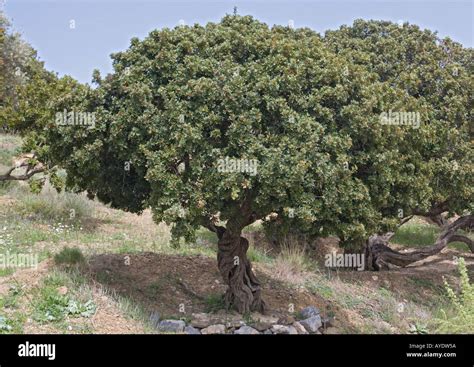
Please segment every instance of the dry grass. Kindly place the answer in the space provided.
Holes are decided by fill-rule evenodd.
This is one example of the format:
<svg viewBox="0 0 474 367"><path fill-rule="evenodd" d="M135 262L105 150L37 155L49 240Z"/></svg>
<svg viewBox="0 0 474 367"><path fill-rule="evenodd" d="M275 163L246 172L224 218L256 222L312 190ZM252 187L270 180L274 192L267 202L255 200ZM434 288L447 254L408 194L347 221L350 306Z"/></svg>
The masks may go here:
<svg viewBox="0 0 474 367"><path fill-rule="evenodd" d="M287 282L295 284L303 284L309 271L314 270L315 265L311 263L306 254L306 247L293 238L289 237L282 242L280 250L271 265L273 275L278 279Z"/></svg>

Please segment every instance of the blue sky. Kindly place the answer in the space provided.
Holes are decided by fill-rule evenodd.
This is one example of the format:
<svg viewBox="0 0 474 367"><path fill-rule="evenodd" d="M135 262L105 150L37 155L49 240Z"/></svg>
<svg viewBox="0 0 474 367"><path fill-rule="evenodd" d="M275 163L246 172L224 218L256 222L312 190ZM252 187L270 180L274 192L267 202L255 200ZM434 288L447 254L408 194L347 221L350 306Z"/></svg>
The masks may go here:
<svg viewBox="0 0 474 367"><path fill-rule="evenodd" d="M144 38L152 29L177 26L180 20L184 20L186 24L216 22L227 13L232 13L234 5L238 7L238 13L242 15L249 14L269 24L288 24L289 20L293 20L295 27L307 26L321 33L328 29L335 29L344 24L351 24L356 18L390 20L396 22L401 20L417 24L422 27L438 31L441 37L448 36L468 47L473 47L474 22L472 0L404 0L398 1L376 0L334 0L330 1L288 0L255 0L251 1L223 0L167 1L153 0L3 0L6 14L12 21L14 27L38 52L41 60L45 61L47 68L57 72L60 76L68 74L82 82L90 82L93 69L97 68L104 74L112 70L109 54L127 48L132 37ZM72 20L75 24L75 28L71 28Z"/></svg>

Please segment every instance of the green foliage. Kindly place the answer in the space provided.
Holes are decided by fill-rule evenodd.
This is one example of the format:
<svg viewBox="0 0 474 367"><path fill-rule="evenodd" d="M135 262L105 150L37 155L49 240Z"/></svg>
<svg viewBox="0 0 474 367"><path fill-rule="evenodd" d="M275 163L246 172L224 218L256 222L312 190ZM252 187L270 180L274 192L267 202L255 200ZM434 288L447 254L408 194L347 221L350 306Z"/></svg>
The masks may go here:
<svg viewBox="0 0 474 367"><path fill-rule="evenodd" d="M213 313L226 308L224 298L222 294L212 294L208 296L207 296L204 301L205 303L205 307L206 313Z"/></svg>
<svg viewBox="0 0 474 367"><path fill-rule="evenodd" d="M428 332L427 325L416 322L410 326L410 333L415 334L428 334Z"/></svg>
<svg viewBox="0 0 474 367"><path fill-rule="evenodd" d="M426 224L417 224L407 223L397 229L394 236L391 240L392 242L410 247L418 247L429 246L433 244L441 231L441 229L437 226ZM459 249L461 251L469 251L468 247L465 243L457 242L451 242L448 247ZM468 233L465 233L460 231L460 233L468 237L472 236Z"/></svg>
<svg viewBox="0 0 474 367"><path fill-rule="evenodd" d="M394 243L411 246L411 247L428 246L433 244L437 237L440 231L440 229L434 226L425 224L421 225L408 223L400 227L396 232L393 238L391 239Z"/></svg>
<svg viewBox="0 0 474 367"><path fill-rule="evenodd" d="M470 282L468 272L464 258L459 259L458 269L460 274L459 285L460 289L458 293L449 286L445 279L445 286L450 308L447 310L442 310L442 317L436 320L438 324L437 332L442 333L465 333L472 334L474 331L474 286Z"/></svg>
<svg viewBox="0 0 474 367"><path fill-rule="evenodd" d="M77 248L72 248L66 247L54 256L54 260L57 265L79 265L84 263L85 261L84 255L82 254L81 250Z"/></svg>
<svg viewBox="0 0 474 367"><path fill-rule="evenodd" d="M13 309L18 307L18 298L23 292L23 290L15 285L14 285L12 286L11 286L7 294L1 297L0 298L0 308L2 309L6 309L8 308Z"/></svg>
<svg viewBox="0 0 474 367"><path fill-rule="evenodd" d="M318 236L334 234L340 237L342 246L358 248L364 241L372 218L377 222L371 227L381 231L393 230L401 218L408 216L414 212L426 212L440 204L452 213L472 212L474 200L474 153L472 137L473 85L473 51L449 39L440 39L432 32L407 23L402 26L390 22L356 20L352 26L342 26L339 30L325 32L324 43L339 56L344 58L351 64L346 73L352 77L354 68L363 67L370 76L360 83L360 87L370 93L372 103L367 110L363 104L343 110L337 123L340 134L346 134L351 140L347 162L352 178L359 181L368 194L364 199L363 210L372 214L359 223L351 215L352 203L344 201L344 196L333 200L332 212L343 218L336 231L319 219L308 228L300 219L286 220L284 215L280 215L280 220L271 229L277 226L285 233L295 232ZM391 111L412 111L420 114L419 126L401 125L384 125L372 119L375 113ZM338 182L334 187L335 192L347 192L344 183ZM286 232L281 225L281 219L288 223Z"/></svg>
<svg viewBox="0 0 474 367"><path fill-rule="evenodd" d="M94 303L90 300L84 303L80 303L66 296L62 296L50 291L46 291L42 295L40 300L35 306L35 312L34 317L36 321L46 323L44 322L61 321L67 316L74 317L90 317L95 313L96 307Z"/></svg>
<svg viewBox="0 0 474 367"><path fill-rule="evenodd" d="M69 76L59 78L56 74L45 69L44 62L40 61L35 50L28 43L24 41L19 33L14 33L10 28L10 23L4 13L0 10L0 131L14 132L25 138L21 152L34 152L41 156L48 149L48 145L40 131L46 129L54 122L54 118L58 111L54 106L76 90L83 87ZM65 185L56 176L56 168L43 163L43 176L51 174L51 182L55 188L60 189ZM29 182L32 192L39 193L45 181L44 176L40 180L35 178ZM0 157L0 163L2 163L4 154L7 150L2 147ZM5 185L0 181L1 189ZM10 168L11 162L5 165ZM1 175L4 168L0 167Z"/></svg>
<svg viewBox="0 0 474 367"><path fill-rule="evenodd" d="M61 91L63 82L55 74L44 69L44 63L38 60L36 51L22 39L20 34L10 32L10 23L0 11L0 68L1 72L0 89L0 128L20 132L25 132L43 126L48 123L53 114L52 107L53 100Z"/></svg>
<svg viewBox="0 0 474 367"><path fill-rule="evenodd" d="M9 323L7 319L3 316L0 315L0 332L9 331L13 328L12 327Z"/></svg>
<svg viewBox="0 0 474 367"><path fill-rule="evenodd" d="M390 86L397 99L395 105L384 99L378 102L384 104L384 109L420 111L421 117L420 125L417 129L400 126L384 126L387 139L380 140L376 130L364 128L351 134L355 147L363 144L363 150L357 149L352 152L353 162L357 167L356 176L363 180L369 191L375 208L386 218L396 218L402 209L403 216L408 216L415 210L427 211L436 205L445 203L448 211L460 214L465 210L472 212L474 200L474 189L472 185L474 178L474 152L472 140L473 97L472 92L473 51L449 39L440 39L430 30L421 30L418 26L406 24L402 26L389 22L356 20L352 27L342 26L339 30L326 32L325 42L329 47L358 65L362 65L377 76L379 83Z"/></svg>
<svg viewBox="0 0 474 367"><path fill-rule="evenodd" d="M0 269L0 277L8 276L14 273L15 271L15 269L13 268L7 268L3 267L1 268Z"/></svg>
<svg viewBox="0 0 474 367"><path fill-rule="evenodd" d="M33 301L34 310L33 311L33 316L36 321L44 323L49 322L56 322L64 320L67 317L89 317L93 316L96 310L96 306L92 300L88 300L84 302L78 300L68 294L60 294L58 287L62 286L63 282L61 277L53 274L46 279L37 296Z"/></svg>
<svg viewBox="0 0 474 367"><path fill-rule="evenodd" d="M272 260L263 249L257 248L254 245L253 247L249 247L247 254L248 259L252 262L266 263L270 263Z"/></svg>

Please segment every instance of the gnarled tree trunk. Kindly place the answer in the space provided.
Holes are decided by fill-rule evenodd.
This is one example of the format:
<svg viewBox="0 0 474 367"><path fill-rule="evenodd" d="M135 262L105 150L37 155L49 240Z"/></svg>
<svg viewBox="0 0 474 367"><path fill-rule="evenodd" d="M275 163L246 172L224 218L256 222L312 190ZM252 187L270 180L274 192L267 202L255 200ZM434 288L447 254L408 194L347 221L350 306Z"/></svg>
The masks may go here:
<svg viewBox="0 0 474 367"><path fill-rule="evenodd" d="M259 282L252 270L252 266L246 255L249 245L248 240L238 234L234 234L226 230L219 239L218 244L218 253L217 257L219 270L225 282L228 286L225 296L225 303L228 308L233 306L241 313L246 313L252 311L264 312L265 304L261 297L261 290Z"/></svg>
<svg viewBox="0 0 474 367"><path fill-rule="evenodd" d="M368 270L384 270L389 269L390 265L395 265L400 267L404 267L410 264L428 257L440 252L445 247L450 243L464 239L468 239L472 246L472 241L466 237L455 233L460 229L468 229L474 226L474 215L466 215L447 225L441 233L434 244L420 249L405 253L401 253L397 251L392 250L388 245L390 239L395 233L388 233L384 235L372 235L367 242L366 249L366 266Z"/></svg>
<svg viewBox="0 0 474 367"><path fill-rule="evenodd" d="M215 225L213 221L203 217L203 226L216 233L218 237L218 253L217 255L218 267L225 283L228 287L225 294L225 303L227 308L234 307L241 313L246 313L251 311L255 311L263 313L265 310L265 304L261 296L261 289L260 284L252 269L251 264L247 257L247 251L249 247L249 241L241 236L243 228L256 220L255 214L252 212L250 200L246 200L236 211L235 215L228 220L225 227Z"/></svg>

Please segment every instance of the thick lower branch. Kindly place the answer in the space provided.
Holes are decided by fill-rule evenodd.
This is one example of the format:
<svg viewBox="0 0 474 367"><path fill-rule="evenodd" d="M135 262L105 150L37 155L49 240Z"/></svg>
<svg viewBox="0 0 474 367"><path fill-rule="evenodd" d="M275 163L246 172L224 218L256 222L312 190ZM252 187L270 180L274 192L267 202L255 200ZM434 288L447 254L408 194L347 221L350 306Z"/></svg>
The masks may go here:
<svg viewBox="0 0 474 367"><path fill-rule="evenodd" d="M46 171L46 169L41 163L37 163L36 158L34 154L27 154L16 163L13 167L9 168L5 174L0 174L0 181L28 180L33 176L39 173L42 173ZM13 175L13 172L17 169L21 168L25 168L25 172L20 175Z"/></svg>
<svg viewBox="0 0 474 367"><path fill-rule="evenodd" d="M470 251L474 253L474 241L468 237L460 234L455 234L450 238L449 243L454 242L460 242L464 243L469 247Z"/></svg>
<svg viewBox="0 0 474 367"><path fill-rule="evenodd" d="M30 179L30 178L36 174L45 172L45 170L43 167L32 169L21 175L14 175L10 174L17 168L15 167L11 168L6 174L0 175L0 181L15 181L13 180L21 181Z"/></svg>
<svg viewBox="0 0 474 367"><path fill-rule="evenodd" d="M450 202L447 200L445 201L434 205L427 211L425 211L417 209L412 210L412 214L415 215L426 217L434 217L443 213L450 210L449 209Z"/></svg>
<svg viewBox="0 0 474 367"><path fill-rule="evenodd" d="M456 233L459 229L470 228L474 225L474 215L468 215L459 218L452 223L447 225L441 233L434 244L423 248L406 253L402 253L393 250L387 245L391 236L386 236L374 235L369 238L366 248L366 262L368 270L379 270L388 269L390 265L394 265L404 267L410 264L426 258L440 252L445 247L456 239L458 240L464 237Z"/></svg>

